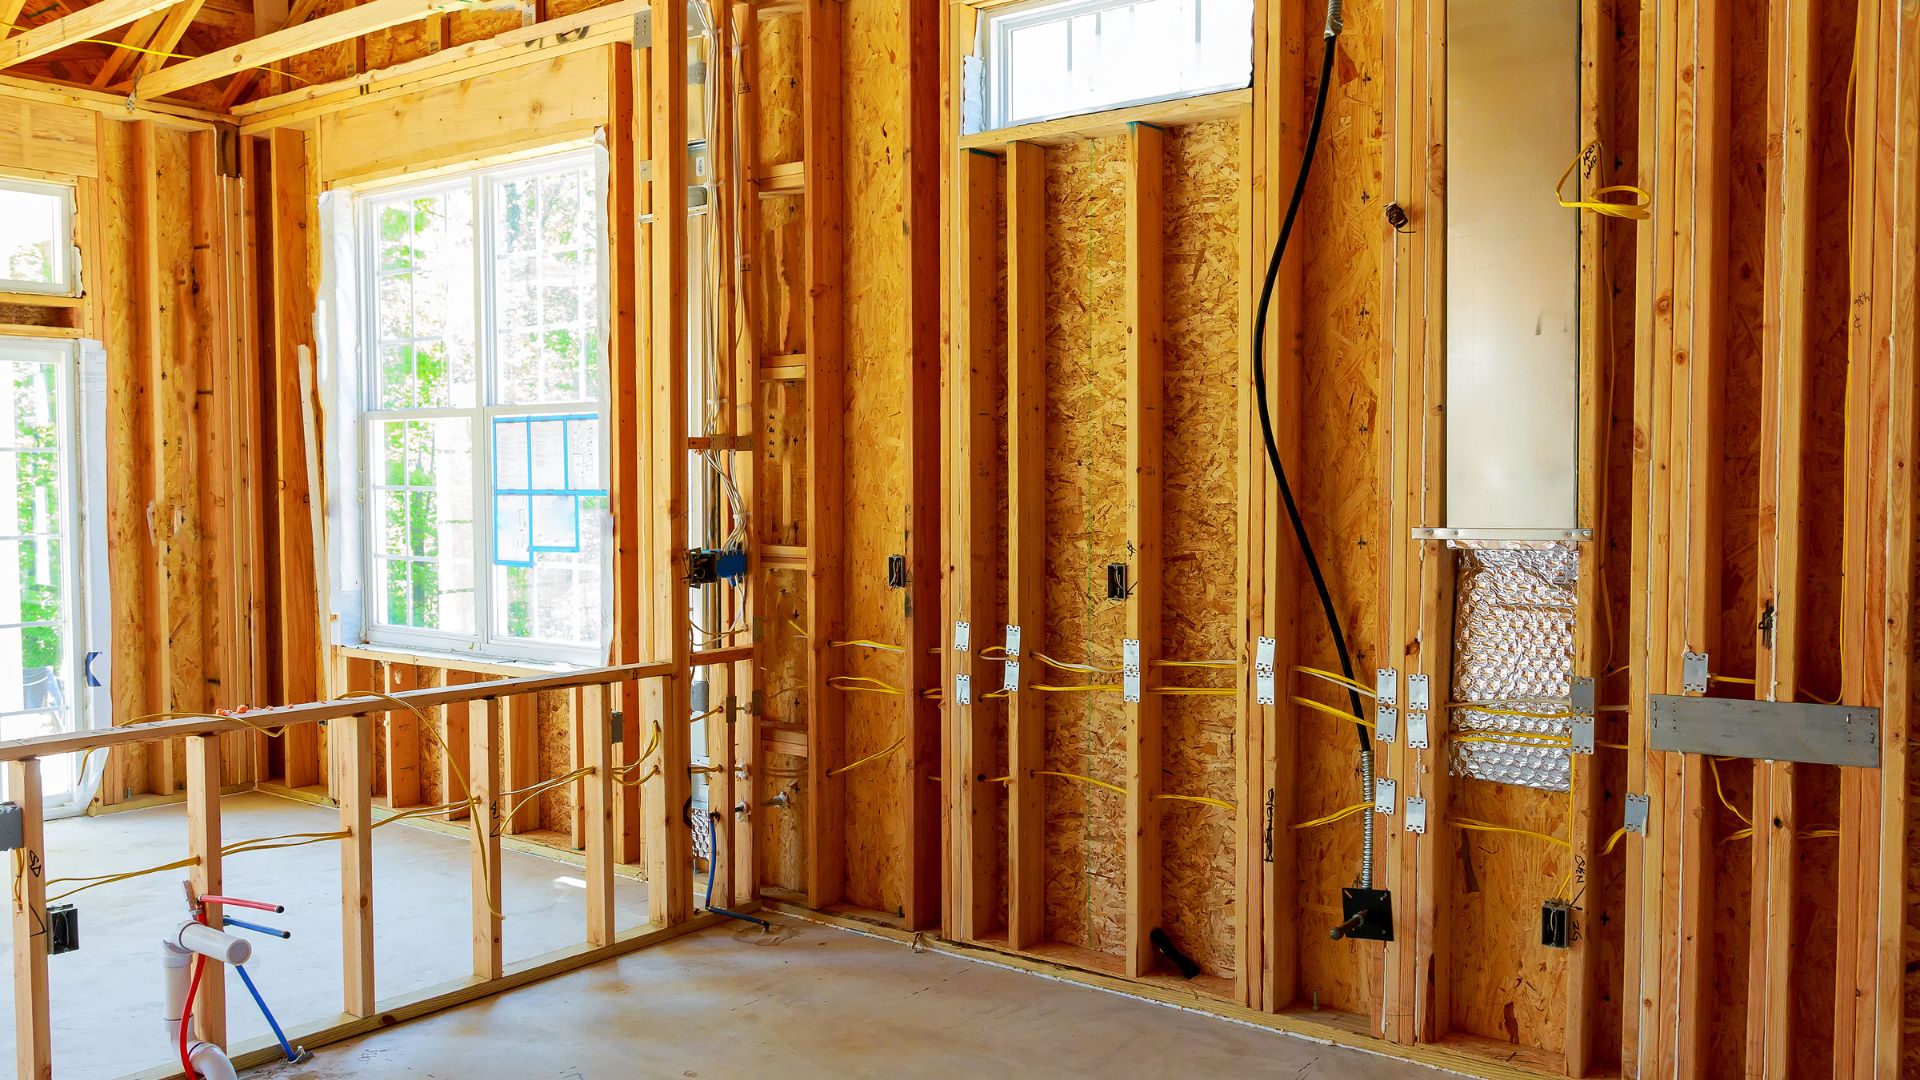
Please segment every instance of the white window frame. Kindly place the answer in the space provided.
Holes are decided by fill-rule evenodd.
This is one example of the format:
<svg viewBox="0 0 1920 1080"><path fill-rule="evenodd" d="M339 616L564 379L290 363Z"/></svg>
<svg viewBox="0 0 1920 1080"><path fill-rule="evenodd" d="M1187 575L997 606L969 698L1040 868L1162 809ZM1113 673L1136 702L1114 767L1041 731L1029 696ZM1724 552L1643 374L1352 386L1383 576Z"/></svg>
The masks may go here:
<svg viewBox="0 0 1920 1080"><path fill-rule="evenodd" d="M1012 94L1010 66L1000 61L1009 52L1011 35L1021 29L1129 7L1138 0L1033 0L1029 2L993 8L981 13L979 49L985 75L979 90L984 90L983 130L997 130L1072 116L1090 115L1133 106L1197 97L1251 86L1252 23L1248 26L1249 64L1247 77L1173 92L1105 102L1089 107L1029 116L1011 117L1008 112ZM1267 0L1254 0L1256 7Z"/></svg>
<svg viewBox="0 0 1920 1080"><path fill-rule="evenodd" d="M0 272L0 292L68 297L80 296L79 252L74 240L76 213L75 187L71 184L0 175L0 189L52 196L58 200L59 216L56 225L56 235L65 238L65 244L56 246L57 273L53 282L37 282L11 278Z"/></svg>
<svg viewBox="0 0 1920 1080"><path fill-rule="evenodd" d="M73 342L0 335L0 353L42 354L56 371L57 493L62 502L62 602L67 634L65 671L74 733L103 728L102 718L111 714L105 634L109 609L104 528L104 428L92 430L104 417L104 354L96 352L91 372L83 373L81 351ZM77 815L91 805L104 763L103 758L89 762L78 752L47 758L48 767L68 769L59 791L46 794L43 809L50 818Z"/></svg>
<svg viewBox="0 0 1920 1080"><path fill-rule="evenodd" d="M567 150L501 165L476 168L427 181L397 182L355 189L353 193L359 327L355 437L360 458L357 548L364 568L363 635L366 646L473 656L492 660L596 664L605 661L606 643L572 644L500 636L494 632L495 417L594 413L598 421L600 488L610 490L608 363L609 325L606 283L610 244L604 181L593 151ZM597 397L532 404L494 404L494 362L497 322L489 269L495 265L493 246L493 186L496 182L568 168L587 169L599 220L597 313L602 364ZM372 201L463 189L471 190L476 228L473 246L476 406L387 410L378 407L378 274L373 270L377 223L365 207ZM471 418L474 422L475 632L471 635L384 623L385 594L375 587L380 559L375 542L377 509L373 496L377 430L381 421ZM607 624L612 566L612 530L607 527L602 545L601 622Z"/></svg>

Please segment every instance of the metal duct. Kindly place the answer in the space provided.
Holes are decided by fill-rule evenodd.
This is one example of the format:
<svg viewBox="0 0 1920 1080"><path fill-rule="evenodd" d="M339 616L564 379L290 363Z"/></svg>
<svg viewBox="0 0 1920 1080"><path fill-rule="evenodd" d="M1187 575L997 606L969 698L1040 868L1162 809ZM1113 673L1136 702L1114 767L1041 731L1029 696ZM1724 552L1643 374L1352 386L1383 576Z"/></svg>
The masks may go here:
<svg viewBox="0 0 1920 1080"><path fill-rule="evenodd" d="M1568 790L1571 751L1565 745L1537 741L1542 735L1565 742L1570 736L1569 718L1579 553L1571 543L1542 543L1522 546L1482 547L1458 544L1453 700L1508 712L1556 714L1550 718L1512 715L1470 708L1451 708L1449 730L1455 734L1493 734L1504 736L1498 742L1449 740L1451 774L1554 791Z"/></svg>

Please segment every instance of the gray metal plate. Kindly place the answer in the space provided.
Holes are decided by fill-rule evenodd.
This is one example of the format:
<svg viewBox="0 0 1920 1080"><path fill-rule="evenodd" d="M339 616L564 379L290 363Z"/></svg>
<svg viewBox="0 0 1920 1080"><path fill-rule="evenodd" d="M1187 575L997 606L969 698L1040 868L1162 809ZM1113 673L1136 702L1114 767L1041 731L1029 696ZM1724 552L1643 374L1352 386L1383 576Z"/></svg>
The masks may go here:
<svg viewBox="0 0 1920 1080"><path fill-rule="evenodd" d="M1655 750L1871 768L1880 767L1879 710L1873 707L1652 695L1649 748Z"/></svg>

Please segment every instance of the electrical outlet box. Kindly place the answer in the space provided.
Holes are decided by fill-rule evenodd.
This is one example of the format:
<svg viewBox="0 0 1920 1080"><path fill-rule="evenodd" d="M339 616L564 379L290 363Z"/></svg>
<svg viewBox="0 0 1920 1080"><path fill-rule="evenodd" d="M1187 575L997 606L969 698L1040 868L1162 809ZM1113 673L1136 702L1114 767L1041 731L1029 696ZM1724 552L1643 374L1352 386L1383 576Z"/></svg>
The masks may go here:
<svg viewBox="0 0 1920 1080"><path fill-rule="evenodd" d="M690 684L690 705L692 713L696 714L705 713L709 709L710 691L710 684L707 680L697 678Z"/></svg>
<svg viewBox="0 0 1920 1080"><path fill-rule="evenodd" d="M1560 949L1571 948L1573 928L1573 909L1568 902L1552 899L1543 904L1541 915L1541 944L1546 947Z"/></svg>
<svg viewBox="0 0 1920 1080"><path fill-rule="evenodd" d="M616 746L624 741L624 716L622 710L612 710L610 714L611 720L611 743ZM759 695L756 690L756 700Z"/></svg>
<svg viewBox="0 0 1920 1080"><path fill-rule="evenodd" d="M1108 564L1106 569L1107 579L1107 599L1114 601L1125 601L1130 593L1127 564L1117 562Z"/></svg>
<svg viewBox="0 0 1920 1080"><path fill-rule="evenodd" d="M887 563L887 584L889 589L904 589L907 585L907 569L906 558L904 554L893 554L888 556Z"/></svg>
<svg viewBox="0 0 1920 1080"><path fill-rule="evenodd" d="M1389 890L1352 888L1342 888L1342 936L1352 939L1376 941L1393 941L1393 923L1391 897Z"/></svg>
<svg viewBox="0 0 1920 1080"><path fill-rule="evenodd" d="M79 933L79 912L72 903L49 905L46 910L49 938L48 949L50 956L78 950L80 946Z"/></svg>

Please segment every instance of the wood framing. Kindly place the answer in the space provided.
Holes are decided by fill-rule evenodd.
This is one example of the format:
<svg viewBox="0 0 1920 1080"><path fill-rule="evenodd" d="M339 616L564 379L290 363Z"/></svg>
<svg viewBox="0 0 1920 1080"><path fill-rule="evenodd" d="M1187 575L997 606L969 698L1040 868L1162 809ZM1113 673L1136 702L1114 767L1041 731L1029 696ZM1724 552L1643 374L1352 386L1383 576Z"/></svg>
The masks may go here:
<svg viewBox="0 0 1920 1080"><path fill-rule="evenodd" d="M1125 226L1125 292L1127 416L1127 532L1133 561L1127 610L1128 635L1138 653L1138 700L1128 705L1126 971L1135 978L1151 971L1158 954L1148 937L1161 923L1162 857L1159 799L1163 769L1161 695L1144 691L1162 654L1162 595L1163 587L1161 493L1165 485L1162 448L1164 427L1163 329L1164 132L1150 125L1133 124L1128 135Z"/></svg>
<svg viewBox="0 0 1920 1080"><path fill-rule="evenodd" d="M1046 184L1044 150L1035 143L1013 143L1006 152L1007 366L1008 635L1018 626L1021 657L1007 656L1020 662L1019 686L1007 699L1008 758L1010 765L1008 829L1008 944L1018 950L1045 940L1043 861L1044 816L1043 742L1045 708L1033 685L1041 668L1030 656L1046 647L1044 612L1046 405L1043 291L1046 274L1045 227Z"/></svg>
<svg viewBox="0 0 1920 1080"><path fill-rule="evenodd" d="M181 0L102 0L64 17L12 36L0 39L0 69L5 69L59 50L77 42L112 30L171 7Z"/></svg>

